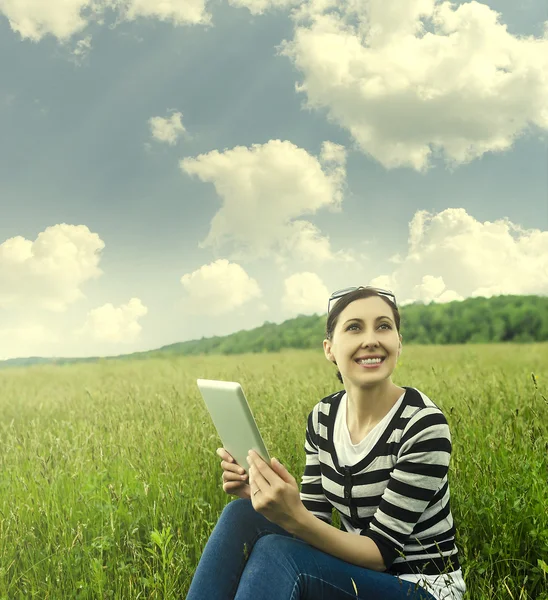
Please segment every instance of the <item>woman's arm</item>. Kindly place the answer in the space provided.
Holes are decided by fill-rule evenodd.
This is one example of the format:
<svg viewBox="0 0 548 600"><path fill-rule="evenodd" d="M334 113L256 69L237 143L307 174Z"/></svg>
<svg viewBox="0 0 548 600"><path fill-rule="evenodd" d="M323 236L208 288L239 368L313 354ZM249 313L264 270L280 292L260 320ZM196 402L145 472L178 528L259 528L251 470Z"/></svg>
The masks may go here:
<svg viewBox="0 0 548 600"><path fill-rule="evenodd" d="M300 497L296 479L274 458L271 467L252 450L248 456L250 481L253 507L271 521L279 525L292 534L320 550L353 564L379 571L386 571L402 552L405 543L422 515L440 488L447 474L451 449L450 433L444 415L436 408L428 408L417 412L410 420L404 430L396 464L391 474L390 480L367 530L360 535L336 529L313 514Z"/></svg>
<svg viewBox="0 0 548 600"><path fill-rule="evenodd" d="M331 523L333 507L327 499L323 491L320 464L319 460L317 443L318 411L319 407L317 404L310 413L308 417L304 446L306 462L301 482L300 498L307 510L318 518L327 523Z"/></svg>
<svg viewBox="0 0 548 600"><path fill-rule="evenodd" d="M451 436L445 416L437 407L427 407L418 411L410 419L403 431L398 456L386 488L383 493L379 506L369 524L369 528L362 535L371 538L380 550L387 568L391 567L396 558L403 557L403 549L413 532L417 523L429 507L431 512L430 529L435 525L433 521L444 519L440 506L448 492L447 477L451 452ZM438 498L435 505L430 505L438 494L445 494ZM438 548L434 552L438 554Z"/></svg>
<svg viewBox="0 0 548 600"><path fill-rule="evenodd" d="M324 522L305 509L294 523L286 527L289 532L311 545L320 550L350 563L377 571L386 571L382 556L376 544L372 539L340 530Z"/></svg>
<svg viewBox="0 0 548 600"><path fill-rule="evenodd" d="M248 455L250 486L252 491L251 500L255 510L290 533L322 551L354 564L375 570L384 571L385 567L381 554L374 540L339 530L317 517L305 506L300 498L298 485L295 479L277 459L273 458L269 466L255 451L251 450Z"/></svg>
<svg viewBox="0 0 548 600"><path fill-rule="evenodd" d="M450 432L444 415L436 408L429 408L418 412L409 422L403 434L399 456L380 504L367 531L360 535L339 530L302 511L298 512L286 529L316 548L351 563L378 571L385 571L401 552L415 525L446 478L451 451Z"/></svg>

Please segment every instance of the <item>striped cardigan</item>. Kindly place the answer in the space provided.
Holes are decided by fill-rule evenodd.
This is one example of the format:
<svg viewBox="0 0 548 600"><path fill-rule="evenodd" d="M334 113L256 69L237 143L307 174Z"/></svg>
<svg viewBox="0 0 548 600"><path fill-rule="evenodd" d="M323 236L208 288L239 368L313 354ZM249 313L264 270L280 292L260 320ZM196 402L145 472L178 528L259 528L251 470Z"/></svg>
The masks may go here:
<svg viewBox="0 0 548 600"><path fill-rule="evenodd" d="M459 568L458 552L455 543L455 530L450 507L450 494L447 476L452 446L448 424L441 410L423 393L413 388L403 387L406 391L401 405L371 451L353 466L341 467L338 462L333 436L335 417L345 390L335 393L321 400L309 414L305 442L306 464L301 483L301 499L305 507L317 517L331 524L333 507L339 512L342 531L349 531L351 525L354 532L373 539L383 557L387 572L394 574L422 573L428 575L451 572Z"/></svg>

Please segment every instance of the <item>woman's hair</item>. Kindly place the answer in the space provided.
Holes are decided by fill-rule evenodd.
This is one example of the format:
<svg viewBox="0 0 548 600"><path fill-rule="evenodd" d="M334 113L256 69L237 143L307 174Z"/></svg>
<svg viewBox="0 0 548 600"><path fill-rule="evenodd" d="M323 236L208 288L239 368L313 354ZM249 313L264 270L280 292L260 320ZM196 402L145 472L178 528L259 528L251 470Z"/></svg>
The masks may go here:
<svg viewBox="0 0 548 600"><path fill-rule="evenodd" d="M364 298L378 296L389 305L392 310L397 330L399 334L401 320L399 311L396 305L387 297L379 293L372 289L364 288L350 292L336 301L332 309L327 316L326 331L325 333L326 339L331 340L341 312L353 301ZM341 372L337 370L337 377L342 384L343 382Z"/></svg>

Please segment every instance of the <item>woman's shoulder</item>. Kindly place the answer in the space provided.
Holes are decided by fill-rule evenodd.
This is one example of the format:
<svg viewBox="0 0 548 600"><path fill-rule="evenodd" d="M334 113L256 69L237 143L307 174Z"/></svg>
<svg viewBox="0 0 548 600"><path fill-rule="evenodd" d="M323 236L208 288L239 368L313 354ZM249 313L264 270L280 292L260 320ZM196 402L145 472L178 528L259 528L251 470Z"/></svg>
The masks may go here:
<svg viewBox="0 0 548 600"><path fill-rule="evenodd" d="M309 414L309 417L313 415L316 420L318 413L322 413L325 415L329 415L331 412L331 406L335 403L337 406L346 391L343 389L328 395L319 400L312 408Z"/></svg>
<svg viewBox="0 0 548 600"><path fill-rule="evenodd" d="M405 398L406 403L402 415L405 422L402 433L403 438L417 435L420 431L424 431L428 430L444 437L450 437L450 434L447 420L443 411L432 399L419 389L415 388L406 388L407 392Z"/></svg>
<svg viewBox="0 0 548 600"><path fill-rule="evenodd" d="M402 386L406 391L404 399L405 405L411 409L415 413L420 411L437 412L443 414L443 410L424 392L417 388L406 386Z"/></svg>
<svg viewBox="0 0 548 600"><path fill-rule="evenodd" d="M335 402L339 402L345 393L344 389L332 393L322 398L314 405L314 409L323 405L330 405Z"/></svg>

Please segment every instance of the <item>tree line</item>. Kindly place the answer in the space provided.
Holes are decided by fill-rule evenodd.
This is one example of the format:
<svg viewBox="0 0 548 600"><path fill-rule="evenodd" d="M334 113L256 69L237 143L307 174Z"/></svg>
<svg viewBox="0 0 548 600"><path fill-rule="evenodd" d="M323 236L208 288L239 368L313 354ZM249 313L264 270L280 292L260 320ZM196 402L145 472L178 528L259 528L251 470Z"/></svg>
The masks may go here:
<svg viewBox="0 0 548 600"><path fill-rule="evenodd" d="M506 295L487 298L480 297L440 304L410 304L400 308L401 324L400 331L406 344L454 344L511 342L522 343L548 341L548 296L521 296ZM275 352L286 348L303 349L320 349L325 335L326 315L316 315L309 316L302 315L279 324L268 322L253 330L236 332L227 336L206 338L169 345L159 349L154 353L185 354L236 354L250 352Z"/></svg>
<svg viewBox="0 0 548 600"><path fill-rule="evenodd" d="M428 304L416 303L400 307L401 325L400 330L405 344L455 344L512 342L523 343L548 341L548 296L529 295L525 296L504 295L488 298L480 297L440 304L432 303ZM236 332L230 335L206 338L172 344L155 350L105 358L96 357L82 358L23 358L0 361L0 367L21 366L50 363L61 364L92 362L99 360L149 358L171 355L236 354L280 351L286 349L320 349L325 335L326 315L302 315L279 324L267 322L255 329Z"/></svg>

